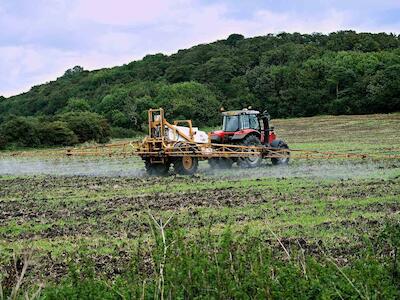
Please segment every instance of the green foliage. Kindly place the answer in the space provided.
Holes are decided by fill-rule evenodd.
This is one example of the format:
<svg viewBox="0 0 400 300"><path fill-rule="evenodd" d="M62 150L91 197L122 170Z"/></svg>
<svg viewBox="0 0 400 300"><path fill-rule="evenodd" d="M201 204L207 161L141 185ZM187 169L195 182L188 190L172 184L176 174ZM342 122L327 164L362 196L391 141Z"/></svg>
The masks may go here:
<svg viewBox="0 0 400 300"><path fill-rule="evenodd" d="M81 143L92 140L97 142L104 143L109 141L110 133L110 129L108 124L106 120L99 115L95 113L89 112L72 112L68 113L62 114L57 117L62 121L68 123L68 128L74 132L78 138L78 141Z"/></svg>
<svg viewBox="0 0 400 300"><path fill-rule="evenodd" d="M192 119L199 125L206 124L215 125L218 121L218 112L219 104L213 93L204 85L194 82L187 82L183 83L178 83L164 86L160 91L159 94L155 100L158 104L166 110L166 117L173 119Z"/></svg>
<svg viewBox="0 0 400 300"><path fill-rule="evenodd" d="M232 34L227 38L226 43L226 44L231 46L235 46L241 41L244 39L244 36L240 34Z"/></svg>
<svg viewBox="0 0 400 300"><path fill-rule="evenodd" d="M396 64L389 67L383 70L376 72L371 81L367 86L368 93L367 94L367 105L375 110L380 111L386 112L397 111L400 106L400 64Z"/></svg>
<svg viewBox="0 0 400 300"><path fill-rule="evenodd" d="M39 132L40 127L39 123L36 119L23 117L12 117L7 121L3 123L0 129L1 134L7 139L7 142L14 144L17 146L22 146L33 147L38 146L41 144Z"/></svg>
<svg viewBox="0 0 400 300"><path fill-rule="evenodd" d="M72 98L70 99L69 99L66 106L64 110L64 112L77 112L90 111L91 109L89 104L87 100L84 99Z"/></svg>
<svg viewBox="0 0 400 300"><path fill-rule="evenodd" d="M94 141L102 143L109 141L111 133L108 123L103 117L95 113L87 112L69 112L57 116L58 120L54 121L47 121L40 118L26 117L11 117L0 126L1 148L4 148L9 145L14 145L18 147L35 147L40 146L69 145L73 145L79 142Z"/></svg>
<svg viewBox="0 0 400 300"><path fill-rule="evenodd" d="M362 114L400 111L400 37L393 34L357 33L353 31L339 31L327 35L319 34L281 33L246 39L241 34L232 34L227 39L182 50L170 56L159 54L145 56L142 60L118 67L89 72L78 66L66 71L63 76L52 82L34 87L27 93L6 99L0 99L0 123L6 121L8 116L34 116L39 115L52 116L61 112L94 111L105 117L111 126L141 131L145 128L147 121L146 109L165 106L170 117L192 118L199 126L212 126L218 123L217 112L222 105L225 109L239 109L250 105L259 110L268 110L272 117L286 117L309 116L321 114Z"/></svg>
<svg viewBox="0 0 400 300"><path fill-rule="evenodd" d="M5 149L7 145L8 142L6 136L2 133L0 131L0 150Z"/></svg>
<svg viewBox="0 0 400 300"><path fill-rule="evenodd" d="M110 130L111 134L110 134L112 138L130 138L134 137L138 135L138 132L132 129L130 129L119 127L111 127Z"/></svg>
<svg viewBox="0 0 400 300"><path fill-rule="evenodd" d="M72 68L65 71L64 76L65 77L70 77L83 72L84 71L83 67L80 66L76 66Z"/></svg>
<svg viewBox="0 0 400 300"><path fill-rule="evenodd" d="M78 139L74 132L68 128L68 123L57 121L51 122L43 121L37 118L14 117L3 123L0 129L0 149L12 145L19 147L35 147L40 146L69 145L73 145L77 143Z"/></svg>
<svg viewBox="0 0 400 300"><path fill-rule="evenodd" d="M112 126L125 128L140 131L142 127L147 121L147 110L155 105L151 98L156 94L155 90L158 88L151 83L140 83L126 87L115 88L102 98L101 102L97 105L97 111L106 117Z"/></svg>
<svg viewBox="0 0 400 300"><path fill-rule="evenodd" d="M59 121L55 121L53 122L46 122L41 124L39 131L39 135L41 139L41 144L46 145L59 145L68 146L73 145L78 143L78 138L76 134L69 128L67 123Z"/></svg>

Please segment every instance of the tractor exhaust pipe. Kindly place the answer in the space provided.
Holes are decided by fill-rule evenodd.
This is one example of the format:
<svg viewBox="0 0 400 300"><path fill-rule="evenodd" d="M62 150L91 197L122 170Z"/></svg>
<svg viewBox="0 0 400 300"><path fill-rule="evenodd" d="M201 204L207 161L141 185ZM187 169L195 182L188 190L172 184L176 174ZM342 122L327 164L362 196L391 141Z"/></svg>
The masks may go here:
<svg viewBox="0 0 400 300"><path fill-rule="evenodd" d="M269 144L269 136L271 129L269 124L270 120L270 116L266 109L261 115L261 120L263 121L264 127L264 143L265 145Z"/></svg>

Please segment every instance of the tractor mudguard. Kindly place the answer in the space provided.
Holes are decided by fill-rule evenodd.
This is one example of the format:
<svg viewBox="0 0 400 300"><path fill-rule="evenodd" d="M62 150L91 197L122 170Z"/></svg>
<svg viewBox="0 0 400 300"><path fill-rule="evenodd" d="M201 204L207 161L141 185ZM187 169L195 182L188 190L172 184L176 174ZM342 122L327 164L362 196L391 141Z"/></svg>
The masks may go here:
<svg viewBox="0 0 400 300"><path fill-rule="evenodd" d="M247 135L248 134L239 134L235 133L231 138L232 141L235 141L244 139Z"/></svg>
<svg viewBox="0 0 400 300"><path fill-rule="evenodd" d="M274 140L270 143L270 145L271 147L276 148L280 148L280 146L283 142L284 144L284 141L280 139L276 139Z"/></svg>
<svg viewBox="0 0 400 300"><path fill-rule="evenodd" d="M270 145L271 145L271 147L275 148L279 148L279 144L280 144L282 140L273 140Z"/></svg>
<svg viewBox="0 0 400 300"><path fill-rule="evenodd" d="M233 141L237 141L242 140L247 136L250 134L253 135L258 136L256 137L260 138L260 133L257 131L253 129L246 129L244 130L239 131L235 133L234 133L231 139Z"/></svg>

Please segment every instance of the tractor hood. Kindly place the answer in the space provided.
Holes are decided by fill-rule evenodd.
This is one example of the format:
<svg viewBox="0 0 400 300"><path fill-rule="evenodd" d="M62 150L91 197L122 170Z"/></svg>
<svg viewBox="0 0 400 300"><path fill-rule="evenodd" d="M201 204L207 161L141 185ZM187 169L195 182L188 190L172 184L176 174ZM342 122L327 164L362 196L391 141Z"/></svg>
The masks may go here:
<svg viewBox="0 0 400 300"><path fill-rule="evenodd" d="M243 129L245 130L241 130L234 132L228 132L221 130L214 131L210 133L210 138L212 143L229 143L230 141L234 142L238 142L244 138L249 134L253 134L259 136L259 132L253 129Z"/></svg>
<svg viewBox="0 0 400 300"><path fill-rule="evenodd" d="M212 143L221 143L224 138L224 136L225 132L222 130L218 130L216 131L212 131L210 134L210 139Z"/></svg>

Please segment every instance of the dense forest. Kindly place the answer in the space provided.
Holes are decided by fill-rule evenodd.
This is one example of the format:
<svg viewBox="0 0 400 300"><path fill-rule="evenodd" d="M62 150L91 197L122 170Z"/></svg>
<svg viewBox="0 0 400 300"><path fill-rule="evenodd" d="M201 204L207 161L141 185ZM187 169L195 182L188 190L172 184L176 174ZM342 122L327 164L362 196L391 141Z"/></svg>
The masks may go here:
<svg viewBox="0 0 400 300"><path fill-rule="evenodd" d="M375 34L350 31L339 31L328 35L320 34L283 33L251 38L246 38L238 34L232 34L227 39L186 49L169 56L161 54L149 55L138 61L114 68L88 71L78 66L66 71L63 76L54 81L33 87L29 92L9 98L0 97L0 147L9 144L28 146L63 144L67 145L88 140L106 141L110 135L117 137L129 136L146 127L146 110L151 107L164 107L169 118L193 119L196 126L212 126L219 123L219 108L236 109L249 106L262 110L267 109L274 118L308 116L322 114L351 114L384 113L400 111L400 36L383 33Z"/></svg>

